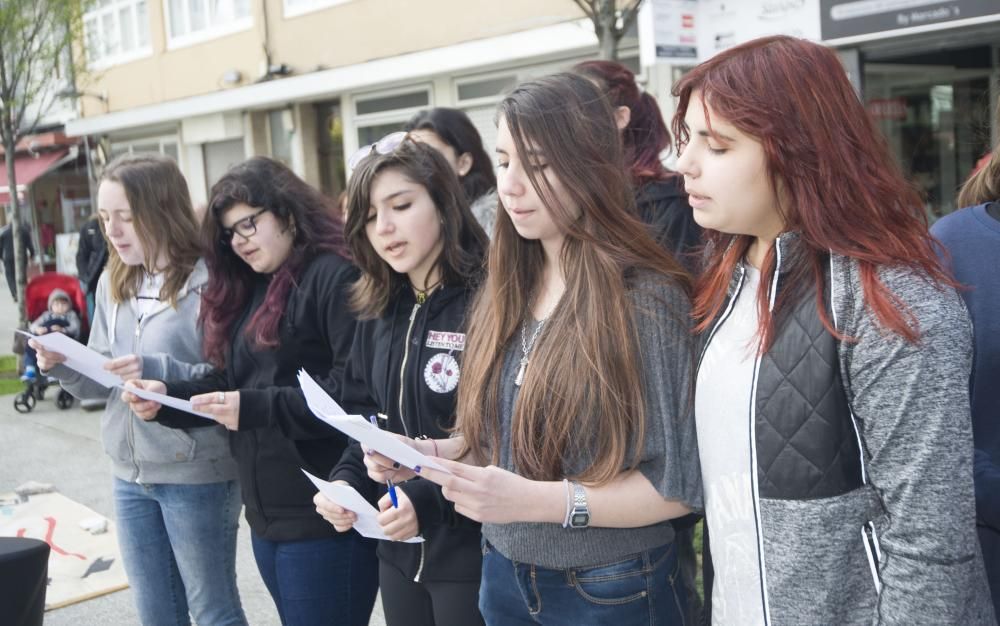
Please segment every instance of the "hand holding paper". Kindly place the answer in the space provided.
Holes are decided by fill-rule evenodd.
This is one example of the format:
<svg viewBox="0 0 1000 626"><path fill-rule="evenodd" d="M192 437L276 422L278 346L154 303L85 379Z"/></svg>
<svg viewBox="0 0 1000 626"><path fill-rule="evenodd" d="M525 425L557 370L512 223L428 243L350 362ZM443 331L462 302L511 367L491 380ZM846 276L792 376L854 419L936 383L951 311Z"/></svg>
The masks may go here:
<svg viewBox="0 0 1000 626"><path fill-rule="evenodd" d="M304 371L300 371L298 377L308 406L318 418L368 447L408 468L431 467L445 473L450 473L447 469L430 458L401 441L390 433L380 430L360 415L349 415Z"/></svg>
<svg viewBox="0 0 1000 626"><path fill-rule="evenodd" d="M329 482L315 476L306 471L302 470L306 476L326 498L346 509L354 512L357 517L353 527L363 536L375 539L392 540L381 528L377 519L379 512L354 489L348 486ZM419 543L425 540L421 537L414 537L404 541L408 543Z"/></svg>

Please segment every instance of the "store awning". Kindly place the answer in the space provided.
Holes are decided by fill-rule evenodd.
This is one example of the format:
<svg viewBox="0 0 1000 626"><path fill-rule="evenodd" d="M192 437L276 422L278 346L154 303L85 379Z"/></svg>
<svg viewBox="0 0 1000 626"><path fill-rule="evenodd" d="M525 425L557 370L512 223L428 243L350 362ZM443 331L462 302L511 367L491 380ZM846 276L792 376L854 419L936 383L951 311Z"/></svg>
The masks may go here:
<svg viewBox="0 0 1000 626"><path fill-rule="evenodd" d="M15 181L19 195L38 178L57 165L69 152L68 148L38 154L34 156L30 155L18 155L15 159ZM9 184L6 163L0 159L0 204L6 205L9 201Z"/></svg>

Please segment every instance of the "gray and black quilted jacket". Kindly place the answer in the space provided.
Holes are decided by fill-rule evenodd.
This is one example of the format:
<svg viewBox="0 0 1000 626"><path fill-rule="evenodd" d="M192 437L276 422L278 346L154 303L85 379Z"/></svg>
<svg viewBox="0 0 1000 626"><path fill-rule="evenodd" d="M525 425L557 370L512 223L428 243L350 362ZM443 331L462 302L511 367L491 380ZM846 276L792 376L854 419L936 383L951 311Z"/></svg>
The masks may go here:
<svg viewBox="0 0 1000 626"><path fill-rule="evenodd" d="M838 341L821 325L815 290L800 294L780 323L774 344L757 362L747 424L751 454L763 600L767 624L996 624L975 527L972 467L973 453L968 388L972 352L970 320L958 295L952 288L941 288L908 270L887 268L879 274L886 286L903 301L918 325L921 339L915 345L885 331L864 301L857 262L831 254L822 295L830 320L848 340ZM796 264L801 242L795 234L785 234L775 242L778 267L769 289L773 297ZM726 321L731 303L744 285L743 268L738 266L731 283L729 300L712 333Z"/></svg>

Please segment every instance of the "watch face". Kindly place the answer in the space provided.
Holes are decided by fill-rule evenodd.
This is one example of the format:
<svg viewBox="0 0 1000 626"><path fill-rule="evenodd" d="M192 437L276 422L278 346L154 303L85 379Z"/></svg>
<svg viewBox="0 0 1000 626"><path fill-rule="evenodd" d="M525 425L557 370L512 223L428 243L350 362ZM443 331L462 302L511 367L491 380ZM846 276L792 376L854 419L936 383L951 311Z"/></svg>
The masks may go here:
<svg viewBox="0 0 1000 626"><path fill-rule="evenodd" d="M589 513L583 512L578 512L580 513L575 513L571 516L570 525L574 527L585 527L589 524L589 520L590 516Z"/></svg>

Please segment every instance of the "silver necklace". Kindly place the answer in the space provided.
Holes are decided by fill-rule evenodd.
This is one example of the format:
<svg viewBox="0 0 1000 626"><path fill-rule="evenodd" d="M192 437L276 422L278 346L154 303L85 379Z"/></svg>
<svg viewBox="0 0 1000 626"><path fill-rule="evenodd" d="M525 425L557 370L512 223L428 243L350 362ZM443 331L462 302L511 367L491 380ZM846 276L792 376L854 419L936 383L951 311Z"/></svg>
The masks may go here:
<svg viewBox="0 0 1000 626"><path fill-rule="evenodd" d="M529 342L526 336L527 319L522 323L521 330L521 336L522 356L520 360L519 367L514 383L518 388L522 385L529 360L528 356L532 349L548 317L548 315L537 324Z"/></svg>

